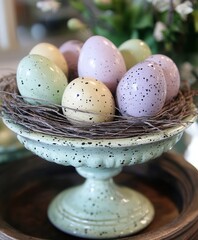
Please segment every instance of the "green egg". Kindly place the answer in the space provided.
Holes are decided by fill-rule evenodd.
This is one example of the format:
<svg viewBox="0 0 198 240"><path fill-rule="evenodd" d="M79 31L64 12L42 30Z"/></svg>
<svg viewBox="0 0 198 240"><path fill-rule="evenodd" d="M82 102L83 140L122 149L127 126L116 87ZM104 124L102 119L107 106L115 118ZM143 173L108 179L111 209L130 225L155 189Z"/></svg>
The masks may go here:
<svg viewBox="0 0 198 240"><path fill-rule="evenodd" d="M121 44L119 47L119 51L120 51L124 59L127 70L128 70L133 66L142 61L143 61L152 54L150 47L143 41L139 39L129 39Z"/></svg>
<svg viewBox="0 0 198 240"><path fill-rule="evenodd" d="M62 95L65 89L68 84L68 80L66 76L60 68L49 59L40 55L32 54L33 55L28 55L21 60L17 68L17 74L16 76L18 89L21 95L23 96L25 101L34 104L61 104Z"/></svg>

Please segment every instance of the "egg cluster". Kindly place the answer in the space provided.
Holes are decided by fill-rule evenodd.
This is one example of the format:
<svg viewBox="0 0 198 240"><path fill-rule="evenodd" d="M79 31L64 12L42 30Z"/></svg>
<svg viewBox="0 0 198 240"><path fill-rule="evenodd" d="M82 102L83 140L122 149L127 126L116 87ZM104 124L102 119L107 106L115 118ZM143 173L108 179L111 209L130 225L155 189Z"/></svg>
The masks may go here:
<svg viewBox="0 0 198 240"><path fill-rule="evenodd" d="M24 57L20 62L17 69L17 84L20 94L31 104L43 104L51 103L61 105L63 113L72 124L86 124L101 122L112 121L116 113L116 107L123 116L143 117L144 116L154 116L163 108L164 104L172 100L178 93L180 85L180 77L178 69L175 63L167 56L160 54L152 54L150 49L146 43L138 39L131 39L123 43L120 47L116 47L111 41L104 37L96 35L89 38L84 42L76 40L70 40L64 43L58 48L52 44L48 43L40 43L33 47L27 56Z"/></svg>

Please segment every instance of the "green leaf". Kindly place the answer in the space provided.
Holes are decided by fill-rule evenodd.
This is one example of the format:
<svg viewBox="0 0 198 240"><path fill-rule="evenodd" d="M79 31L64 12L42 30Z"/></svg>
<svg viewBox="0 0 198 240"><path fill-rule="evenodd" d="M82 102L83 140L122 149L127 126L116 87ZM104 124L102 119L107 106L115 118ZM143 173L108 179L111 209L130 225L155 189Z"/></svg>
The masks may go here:
<svg viewBox="0 0 198 240"><path fill-rule="evenodd" d="M198 32L198 10L194 10L192 16L193 14L194 24L195 32Z"/></svg>
<svg viewBox="0 0 198 240"><path fill-rule="evenodd" d="M133 39L139 39L139 35L138 31L134 29L131 33L131 34L130 38Z"/></svg>
<svg viewBox="0 0 198 240"><path fill-rule="evenodd" d="M128 17L128 19L127 20L130 25L130 29L142 29L148 27L152 27L153 25L153 17L152 10L148 6L144 4L143 6L138 4L134 4L136 5L130 5L132 6L128 8L128 13L127 11Z"/></svg>
<svg viewBox="0 0 198 240"><path fill-rule="evenodd" d="M80 11L81 12L86 11L85 5L84 5L83 1L75 0L70 0L69 3L74 9Z"/></svg>
<svg viewBox="0 0 198 240"><path fill-rule="evenodd" d="M113 14L115 15L100 15L99 18L99 25L101 22L101 25L105 26L106 24L106 28L109 29L115 29L117 31L122 31L123 29L123 20L122 16L118 14Z"/></svg>
<svg viewBox="0 0 198 240"><path fill-rule="evenodd" d="M151 50L152 54L158 53L158 48L157 43L152 34L146 33L148 34L144 37L144 41L147 43Z"/></svg>
<svg viewBox="0 0 198 240"><path fill-rule="evenodd" d="M97 25L94 29L94 34L97 34L105 37L111 41L117 46L118 46L125 41L128 40L128 36L126 34L122 33L118 34L117 32L111 32L106 29L102 28L98 26Z"/></svg>
<svg viewBox="0 0 198 240"><path fill-rule="evenodd" d="M94 0L94 3L98 9L103 10L111 10L113 6L112 1L112 0L108 2L109 1L105 2L104 2L100 0Z"/></svg>
<svg viewBox="0 0 198 240"><path fill-rule="evenodd" d="M152 15L148 14L149 15L145 14L144 15L140 17L139 15L139 18L135 24L134 23L134 28L142 29L147 27L151 27L153 24L153 20Z"/></svg>

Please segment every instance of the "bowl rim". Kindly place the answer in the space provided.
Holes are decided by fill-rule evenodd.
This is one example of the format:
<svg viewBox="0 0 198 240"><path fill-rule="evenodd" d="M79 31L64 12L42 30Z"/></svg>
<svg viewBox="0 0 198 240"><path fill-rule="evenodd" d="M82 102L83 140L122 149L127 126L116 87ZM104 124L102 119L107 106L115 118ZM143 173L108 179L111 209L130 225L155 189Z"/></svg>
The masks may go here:
<svg viewBox="0 0 198 240"><path fill-rule="evenodd" d="M47 144L62 145L68 145L78 147L86 146L87 147L91 147L96 146L100 147L104 146L115 147L131 146L147 144L150 143L164 140L178 134L183 132L187 128L197 120L197 114L191 114L183 119L178 125L162 130L160 130L155 133L147 133L143 135L131 137L119 138L103 138L105 139L100 138L96 139L67 137L61 136L49 135L45 133L37 132L32 131L17 123L14 123L9 117L3 116L3 121L5 125L18 135L32 140Z"/></svg>

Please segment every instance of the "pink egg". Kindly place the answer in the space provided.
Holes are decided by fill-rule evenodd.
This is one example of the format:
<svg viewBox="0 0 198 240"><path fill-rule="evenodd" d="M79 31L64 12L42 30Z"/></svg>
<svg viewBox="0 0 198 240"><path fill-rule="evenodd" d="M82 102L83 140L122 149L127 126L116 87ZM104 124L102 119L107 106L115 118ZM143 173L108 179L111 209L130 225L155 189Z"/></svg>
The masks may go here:
<svg viewBox="0 0 198 240"><path fill-rule="evenodd" d="M69 70L69 80L72 80L78 77L77 64L78 66L78 60L83 43L84 42L82 42L78 40L70 40L62 44L59 48L60 51L63 55L67 62Z"/></svg>
<svg viewBox="0 0 198 240"><path fill-rule="evenodd" d="M161 54L154 54L156 55L152 55L145 60L155 62L162 67L164 74L167 86L167 90L166 101L167 102L171 101L175 96L177 96L180 86L180 76L179 71L176 65L171 58Z"/></svg>
<svg viewBox="0 0 198 240"><path fill-rule="evenodd" d="M115 92L117 85L119 81L123 76L126 71L126 68L124 60L121 54L115 45L111 41L104 37L95 35L89 38L84 44L81 51L79 58L78 67L78 71L79 77L92 77L98 80L103 82L111 91L113 93Z"/></svg>
<svg viewBox="0 0 198 240"><path fill-rule="evenodd" d="M130 69L128 71L120 81L117 88L116 94L116 98L117 104L121 114L125 116L143 117L144 116L153 116L157 114L161 110L164 105L166 96L166 83L162 68L158 64L151 62L144 61L144 62L139 63L134 66Z"/></svg>

